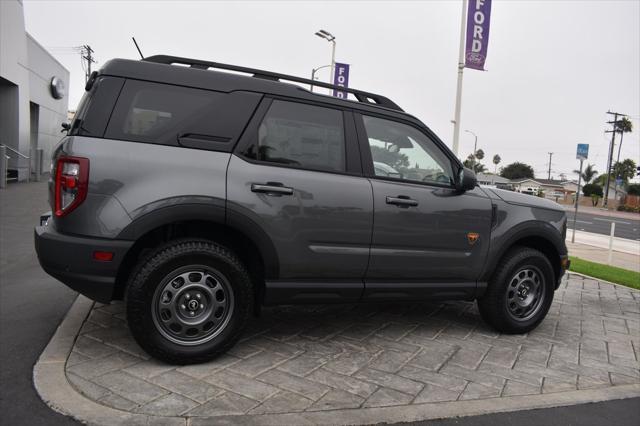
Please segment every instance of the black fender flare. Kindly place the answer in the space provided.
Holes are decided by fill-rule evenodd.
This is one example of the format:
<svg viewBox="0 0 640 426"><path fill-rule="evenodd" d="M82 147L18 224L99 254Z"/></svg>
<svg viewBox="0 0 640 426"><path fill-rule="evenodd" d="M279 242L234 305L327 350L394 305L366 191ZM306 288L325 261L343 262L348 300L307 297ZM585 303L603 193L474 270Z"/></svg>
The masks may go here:
<svg viewBox="0 0 640 426"><path fill-rule="evenodd" d="M136 241L143 236L157 228L177 222L198 221L209 222L224 227L241 234L255 245L263 258L266 277L277 278L279 271L279 262L277 252L272 240L262 228L250 218L236 212L228 218L225 200L217 198L197 196L189 197L182 196L161 200L142 207L132 212L133 220L118 234L117 239Z"/></svg>
<svg viewBox="0 0 640 426"><path fill-rule="evenodd" d="M492 240L490 246L486 264L481 275L480 281L487 282L493 273L499 261L507 252L507 250L520 240L531 237L542 238L551 244L560 256L567 254L566 246L560 232L548 222L540 221L525 221L511 228L502 235Z"/></svg>

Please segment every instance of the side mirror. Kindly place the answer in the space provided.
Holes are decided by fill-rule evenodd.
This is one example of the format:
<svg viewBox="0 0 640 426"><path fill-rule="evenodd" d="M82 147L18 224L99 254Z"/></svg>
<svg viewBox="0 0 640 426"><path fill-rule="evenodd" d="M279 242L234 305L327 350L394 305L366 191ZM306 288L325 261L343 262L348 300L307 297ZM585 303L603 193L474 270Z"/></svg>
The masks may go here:
<svg viewBox="0 0 640 426"><path fill-rule="evenodd" d="M61 125L62 129L61 132L65 132L66 131L68 132L71 126L70 127L70 123L66 122L63 122Z"/></svg>
<svg viewBox="0 0 640 426"><path fill-rule="evenodd" d="M456 188L460 194L461 193L469 190L473 190L477 185L477 179L475 174L472 170L463 167L460 171L456 185Z"/></svg>

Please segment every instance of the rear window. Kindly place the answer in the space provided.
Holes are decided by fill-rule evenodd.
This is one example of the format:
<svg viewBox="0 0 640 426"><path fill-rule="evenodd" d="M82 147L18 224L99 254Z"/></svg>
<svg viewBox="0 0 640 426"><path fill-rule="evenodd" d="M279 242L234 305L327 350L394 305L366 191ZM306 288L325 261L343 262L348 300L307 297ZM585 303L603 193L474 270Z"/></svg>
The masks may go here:
<svg viewBox="0 0 640 426"><path fill-rule="evenodd" d="M105 134L107 138L168 145L179 145L181 139L188 140L216 141L216 149L220 148L220 143L228 142L228 151L243 129L260 99L259 95L241 92L229 94L220 92L132 80L127 80L120 96Z"/></svg>

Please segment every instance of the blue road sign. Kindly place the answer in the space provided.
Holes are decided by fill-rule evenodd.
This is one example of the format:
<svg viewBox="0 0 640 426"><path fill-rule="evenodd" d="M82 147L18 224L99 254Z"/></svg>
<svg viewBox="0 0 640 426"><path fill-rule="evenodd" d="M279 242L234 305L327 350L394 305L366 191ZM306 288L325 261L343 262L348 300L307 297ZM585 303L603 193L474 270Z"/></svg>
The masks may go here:
<svg viewBox="0 0 640 426"><path fill-rule="evenodd" d="M577 144L577 156L576 158L580 160L585 160L588 158L589 144Z"/></svg>

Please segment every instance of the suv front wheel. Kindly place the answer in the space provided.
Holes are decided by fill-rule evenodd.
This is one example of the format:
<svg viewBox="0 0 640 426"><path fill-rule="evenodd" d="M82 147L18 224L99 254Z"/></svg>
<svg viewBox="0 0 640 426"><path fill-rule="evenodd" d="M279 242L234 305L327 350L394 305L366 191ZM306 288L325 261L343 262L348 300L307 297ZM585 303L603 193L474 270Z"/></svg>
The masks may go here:
<svg viewBox="0 0 640 426"><path fill-rule="evenodd" d="M205 362L228 350L237 341L252 310L253 301L251 280L245 267L233 253L221 245L205 240L179 240L167 244L157 249L138 264L127 287L126 296L127 322L134 337L143 349L153 356L168 363L183 364Z"/></svg>
<svg viewBox="0 0 640 426"><path fill-rule="evenodd" d="M478 305L481 316L487 323L500 332L511 334L517 334L526 333L534 329L545 317L552 303L554 294L554 274L552 266L544 254L537 250L526 247L515 247L500 262L488 285L488 289L482 298L478 299Z"/></svg>

